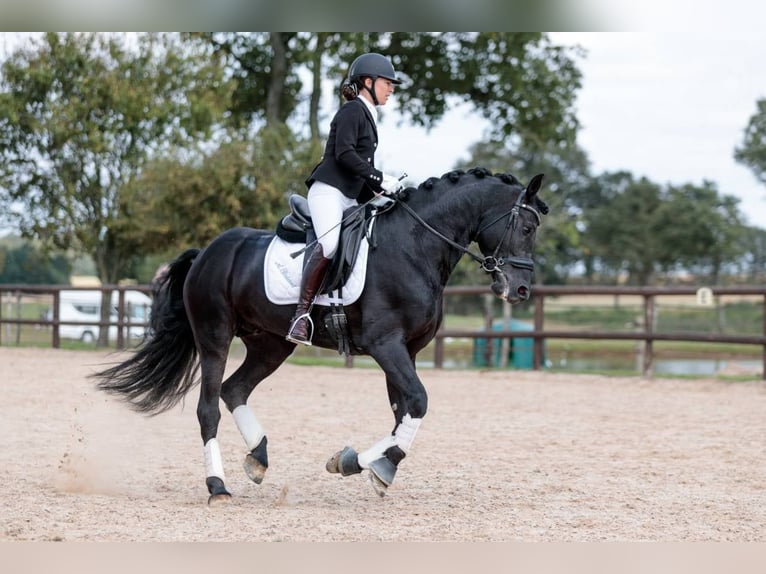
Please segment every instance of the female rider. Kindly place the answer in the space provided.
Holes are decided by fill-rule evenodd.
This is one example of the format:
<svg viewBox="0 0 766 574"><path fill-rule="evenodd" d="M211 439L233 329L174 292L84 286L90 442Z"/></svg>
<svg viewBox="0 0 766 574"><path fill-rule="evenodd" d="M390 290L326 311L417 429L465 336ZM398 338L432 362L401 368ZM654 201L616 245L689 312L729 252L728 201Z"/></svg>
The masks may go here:
<svg viewBox="0 0 766 574"><path fill-rule="evenodd" d="M286 338L292 342L311 345L313 330L310 314L312 303L320 288L339 241L342 215L347 208L357 205L359 196L369 189L376 194L393 194L399 189L399 181L375 168L374 157L378 142L376 125L377 117L377 106L384 106L394 91L394 85L401 84L389 59L379 53L366 53L356 58L350 67L349 74L342 87L342 96L347 100L340 108L332 120L323 156L306 181L309 190L307 198L317 241L305 254L298 305Z"/></svg>

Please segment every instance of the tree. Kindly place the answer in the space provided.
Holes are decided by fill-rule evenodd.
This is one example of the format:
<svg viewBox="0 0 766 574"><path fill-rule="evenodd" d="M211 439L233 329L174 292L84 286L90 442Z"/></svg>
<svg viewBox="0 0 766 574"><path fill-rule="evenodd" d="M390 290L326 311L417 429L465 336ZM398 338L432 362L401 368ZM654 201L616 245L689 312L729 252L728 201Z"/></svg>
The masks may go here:
<svg viewBox="0 0 766 574"><path fill-rule="evenodd" d="M3 65L0 83L0 200L24 236L39 239L44 245L88 254L93 258L99 278L105 283L114 284L146 244L124 230L130 227L130 209L123 192L139 175L146 162L179 148L192 147L208 136L228 101L228 87L222 70L209 47L197 49L177 43L177 36L153 34L132 35L66 34L49 33L15 52Z"/></svg>
<svg viewBox="0 0 766 574"><path fill-rule="evenodd" d="M574 141L579 124L574 113L574 97L581 84L581 74L572 57L580 51L576 48L555 46L544 33L514 33L508 32L476 33L454 32L437 34L411 33L396 33L379 38L373 47L384 49L391 54L395 65L408 78L407 87L396 94L401 108L414 123L430 127L450 108L452 97L464 101L492 123L490 137L497 141L526 142L537 147L549 142Z"/></svg>
<svg viewBox="0 0 766 574"><path fill-rule="evenodd" d="M743 254L741 258L741 270L745 277L747 282L752 284L763 283L766 281L766 229L755 227L746 227L740 239L741 243L741 250Z"/></svg>
<svg viewBox="0 0 766 574"><path fill-rule="evenodd" d="M602 277L611 277L616 282L623 271L628 273L628 281L633 284L644 285L650 284L654 275L656 262L663 254L662 228L657 216L662 204L661 187L644 178L635 180L630 173L618 172L613 174L605 174L595 179L590 187L593 204L583 207L583 242L590 259L586 267L588 272L592 274L598 270ZM594 201L597 194L599 201Z"/></svg>
<svg viewBox="0 0 766 574"><path fill-rule="evenodd" d="M254 120L263 119L267 124L284 123L298 104L302 85L296 68L305 61L308 53L305 48L306 34L278 32L258 33L227 33L195 33L182 35L190 45L201 46L207 45L226 62L227 71L236 81L230 104L233 124L238 127L249 126Z"/></svg>
<svg viewBox="0 0 766 574"><path fill-rule="evenodd" d="M284 125L264 128L251 139L243 134L233 134L228 141L190 161L177 157L167 157L148 164L141 175L129 189L132 218L124 220L125 233L135 234L136 240L165 246L168 256L188 246L203 246L224 230L231 227L244 226L272 229L287 210L289 194L305 193L304 174L308 174L318 152L309 142L297 139Z"/></svg>
<svg viewBox="0 0 766 574"><path fill-rule="evenodd" d="M52 255L34 246L27 241L16 247L0 245L0 283L31 284L58 284L67 282L71 269L71 265L65 257L59 254Z"/></svg>
<svg viewBox="0 0 766 574"><path fill-rule="evenodd" d="M739 199L733 196L720 194L715 183L705 180L702 185L668 186L665 191L663 209L658 221L662 239L668 248L658 259L658 264L669 270L676 266L680 266L699 275L706 274L713 285L719 283L722 270L735 262L743 255L743 235L745 231L738 208Z"/></svg>
<svg viewBox="0 0 766 574"><path fill-rule="evenodd" d="M601 173L584 189L579 199L583 215L583 242L585 257L586 276L592 278L598 275L616 280L621 272L627 272L630 284L651 285L659 272L669 273L684 270L707 274L711 282L718 282L722 269L728 264L734 263L745 254L741 248L744 229L737 207L738 199L732 196L722 195L712 182L703 182L701 186L690 184L663 187L644 178L636 179L628 172Z"/></svg>
<svg viewBox="0 0 766 574"><path fill-rule="evenodd" d="M555 46L543 33L404 33L222 33L189 35L190 40L204 39L228 58L229 66L239 81L233 102L232 114L249 122L256 120L287 122L298 115L302 92L308 92L310 104L307 118L313 140L318 138L320 103L325 80L339 88L352 60L363 52L376 51L388 54L407 84L396 92L404 118L428 128L436 124L456 101L464 101L492 122L492 138L499 141L514 137L517 141L535 139L539 143L566 140L573 141L578 127L574 109L574 97L580 86L581 74L572 60L577 48ZM302 79L300 71L308 71L308 82Z"/></svg>
<svg viewBox="0 0 766 574"><path fill-rule="evenodd" d="M757 179L762 183L766 184L766 99L761 99L756 102L757 110L750 119L744 133L742 146L735 148L734 159L751 169Z"/></svg>

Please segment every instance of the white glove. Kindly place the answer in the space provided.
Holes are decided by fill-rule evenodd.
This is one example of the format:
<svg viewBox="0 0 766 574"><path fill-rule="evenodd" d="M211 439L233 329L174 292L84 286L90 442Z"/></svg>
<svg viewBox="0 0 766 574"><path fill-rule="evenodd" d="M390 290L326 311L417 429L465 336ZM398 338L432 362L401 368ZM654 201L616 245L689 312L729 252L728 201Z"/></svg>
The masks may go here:
<svg viewBox="0 0 766 574"><path fill-rule="evenodd" d="M388 196L392 196L402 189L402 185L399 179L395 177L384 174L383 176L383 180L381 184L382 193Z"/></svg>

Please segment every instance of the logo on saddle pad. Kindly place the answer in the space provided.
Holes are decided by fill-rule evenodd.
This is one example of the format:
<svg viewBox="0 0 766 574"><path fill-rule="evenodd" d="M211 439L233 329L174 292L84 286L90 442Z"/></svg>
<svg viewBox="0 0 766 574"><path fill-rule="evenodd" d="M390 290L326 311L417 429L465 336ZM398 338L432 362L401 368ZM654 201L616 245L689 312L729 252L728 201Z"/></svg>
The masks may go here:
<svg viewBox="0 0 766 574"><path fill-rule="evenodd" d="M294 304L298 302L304 255L292 258L290 254L299 251L305 244L288 242L275 235L268 248L265 256L264 273L264 279L266 295L272 303L281 305ZM341 291L342 298L338 296L337 290L329 294L319 294L315 301L315 305L328 306L338 304L348 305L354 303L360 296L364 287L366 274L369 245L368 241L362 239L356 260Z"/></svg>

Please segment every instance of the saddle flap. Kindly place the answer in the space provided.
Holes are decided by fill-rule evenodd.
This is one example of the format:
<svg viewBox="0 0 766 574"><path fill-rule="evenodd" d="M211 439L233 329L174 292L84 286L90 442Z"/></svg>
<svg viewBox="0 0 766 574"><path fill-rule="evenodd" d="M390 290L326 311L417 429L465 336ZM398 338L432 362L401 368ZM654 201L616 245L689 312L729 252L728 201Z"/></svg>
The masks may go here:
<svg viewBox="0 0 766 574"><path fill-rule="evenodd" d="M336 289L344 283L357 258L360 245L365 236L365 222L368 216L366 210L353 207L344 212L344 224L341 229L338 248L326 276L323 292L328 293Z"/></svg>

